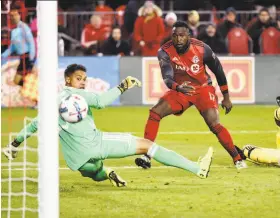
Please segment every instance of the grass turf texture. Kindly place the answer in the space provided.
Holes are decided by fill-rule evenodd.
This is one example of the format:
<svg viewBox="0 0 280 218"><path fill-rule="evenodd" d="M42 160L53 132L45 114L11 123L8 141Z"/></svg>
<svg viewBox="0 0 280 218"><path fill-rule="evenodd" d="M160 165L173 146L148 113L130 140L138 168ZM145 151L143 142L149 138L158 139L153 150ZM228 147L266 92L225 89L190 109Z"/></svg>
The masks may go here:
<svg viewBox="0 0 280 218"><path fill-rule="evenodd" d="M279 211L280 197L280 168L259 166L248 163L249 169L238 173L233 165L230 157L218 142L215 136L211 134L196 110L192 108L180 117L170 116L162 120L160 128L161 133L157 139L157 143L175 151L193 160L197 160L198 156L204 154L209 146L213 146L215 151L213 166L208 179L204 180L198 178L190 173L178 169L166 168L153 161L151 170L143 170L136 168L122 168L128 166L134 167L134 157L105 161L105 165L112 167L129 183L127 188L114 188L108 181L97 183L87 178L81 177L79 173L65 170L66 166L61 153L60 157L60 179L60 218L107 217L208 217L244 217L248 218L259 217L280 217ZM242 147L246 144L252 144L265 147L275 148L275 138L276 128L273 117L274 106L235 106L230 114L225 116L221 110L221 123L231 131L236 144ZM142 137L148 113L148 107L115 107L94 111L95 121L99 129L104 131L125 132L132 132ZM7 133L19 131L23 126L23 116L31 117L36 116L37 111L26 109L2 109L2 148L8 143ZM37 183L27 182L27 192L37 193ZM22 197L12 197L12 207L22 207ZM27 151L27 161L36 162L38 154ZM27 207L37 208L36 199L27 197ZM13 182L12 187L15 192L22 191L22 182ZM36 147L37 141L36 137L31 137L26 144L31 147ZM1 175L3 180L8 177L7 167L2 166ZM27 170L27 176L34 178L39 174L33 170ZM22 171L12 170L12 177L19 177L23 175ZM2 183L2 192L8 192L8 183ZM7 197L2 197L2 207L7 207ZM21 212L12 212L10 217L21 217ZM30 218L38 216L28 211L25 216ZM23 153L21 152L15 162L21 162ZM2 163L8 162L2 154ZM7 216L7 212L2 212L2 218ZM250 132L240 132L245 130Z"/></svg>

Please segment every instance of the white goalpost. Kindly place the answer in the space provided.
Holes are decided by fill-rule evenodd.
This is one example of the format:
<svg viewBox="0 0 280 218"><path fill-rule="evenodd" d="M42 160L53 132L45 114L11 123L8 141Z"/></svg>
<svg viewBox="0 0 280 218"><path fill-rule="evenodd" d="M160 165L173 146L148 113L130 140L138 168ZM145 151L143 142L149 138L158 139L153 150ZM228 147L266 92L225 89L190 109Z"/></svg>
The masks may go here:
<svg viewBox="0 0 280 218"><path fill-rule="evenodd" d="M39 79L38 84L39 96L38 101L39 105L38 112L38 133L33 135L38 138L38 146L33 147L25 140L18 149L19 153L23 155L14 160L9 160L6 162L1 162L1 171L6 178L1 177L1 197L6 199L1 199L1 213L0 217L5 217L9 218L16 217L28 218L33 213L32 217L49 218L59 218L59 156L58 133L58 118L57 95L58 46L57 17L57 1L37 1L38 49L37 64ZM9 145L14 139L18 133L9 132ZM25 118L22 123L25 128L33 118ZM29 134L25 131L25 135Z"/></svg>
<svg viewBox="0 0 280 218"><path fill-rule="evenodd" d="M39 154L39 218L59 218L59 157L58 153L59 149L58 142L58 120L57 97L57 79L58 59L57 42L58 38L57 27L57 1L37 1L38 31L38 49L39 83L39 126L38 130Z"/></svg>

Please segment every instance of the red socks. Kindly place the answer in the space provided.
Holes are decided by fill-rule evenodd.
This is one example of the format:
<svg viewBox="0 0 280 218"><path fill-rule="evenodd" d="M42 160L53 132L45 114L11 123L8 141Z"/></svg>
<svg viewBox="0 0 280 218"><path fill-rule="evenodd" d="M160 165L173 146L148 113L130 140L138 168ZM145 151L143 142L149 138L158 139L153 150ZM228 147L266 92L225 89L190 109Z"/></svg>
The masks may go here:
<svg viewBox="0 0 280 218"><path fill-rule="evenodd" d="M149 140L151 141L155 141L158 131L159 125L159 121L160 123L161 118L158 114L150 110L149 118L148 119L146 124L144 138Z"/></svg>
<svg viewBox="0 0 280 218"><path fill-rule="evenodd" d="M227 129L220 124L217 124L217 125L210 127L210 130L216 135L219 140L219 141L222 145L227 151L233 159L234 162L238 160L241 160L241 158L233 143L233 141L230 134Z"/></svg>

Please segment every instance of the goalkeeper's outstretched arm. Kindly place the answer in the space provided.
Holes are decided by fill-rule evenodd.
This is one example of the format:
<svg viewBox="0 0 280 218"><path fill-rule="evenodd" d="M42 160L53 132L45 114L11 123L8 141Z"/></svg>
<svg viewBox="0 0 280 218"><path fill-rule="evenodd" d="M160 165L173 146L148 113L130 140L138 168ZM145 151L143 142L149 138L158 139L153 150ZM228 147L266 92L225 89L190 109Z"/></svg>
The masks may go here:
<svg viewBox="0 0 280 218"><path fill-rule="evenodd" d="M85 91L85 90L78 89L76 90L77 94L78 94L84 97L87 102L89 106L97 109L101 109L109 105L120 96L123 92L136 86L141 87L141 82L137 79L133 77L129 76L121 82L118 86L113 88L108 91L101 94L97 94Z"/></svg>
<svg viewBox="0 0 280 218"><path fill-rule="evenodd" d="M38 128L38 117L35 118L27 125L20 131L14 140L14 142L18 145L16 146L14 147L16 147L22 143L25 139L29 138L33 133L37 132Z"/></svg>
<svg viewBox="0 0 280 218"><path fill-rule="evenodd" d="M13 141L8 144L6 148L3 149L3 152L6 157L10 160L12 160L15 158L16 158L18 151L18 146L25 140L30 137L33 133L37 132L38 126L38 118L36 117L27 125L21 130Z"/></svg>

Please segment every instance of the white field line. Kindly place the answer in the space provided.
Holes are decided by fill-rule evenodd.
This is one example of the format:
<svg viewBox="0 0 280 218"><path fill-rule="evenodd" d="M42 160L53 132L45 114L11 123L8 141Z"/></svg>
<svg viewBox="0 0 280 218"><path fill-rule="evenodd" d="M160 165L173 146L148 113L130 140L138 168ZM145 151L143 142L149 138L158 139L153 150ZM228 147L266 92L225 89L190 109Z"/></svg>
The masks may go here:
<svg viewBox="0 0 280 218"><path fill-rule="evenodd" d="M142 168L135 166L110 166L110 168L115 169L138 169L143 170ZM224 168L235 167L232 165L233 166L227 165L229 166L225 165L213 165L210 167L215 168ZM171 169L173 168L174 170L174 167L162 166L155 166L151 168L154 169ZM66 167L60 167L59 169L60 171L69 170L70 172L70 169ZM26 170L31 171L38 171L38 168L26 168ZM25 170L22 168L12 168L13 171L20 171ZM1 170L5 171L9 169L7 168L2 168Z"/></svg>
<svg viewBox="0 0 280 218"><path fill-rule="evenodd" d="M201 135L212 134L212 132L208 131L171 131L167 132L159 132L160 135L196 135ZM229 132L233 134L266 134L277 133L277 130L233 130ZM121 132L124 133L136 134L140 134L143 132ZM10 133L1 133L1 136L9 136ZM13 133L13 135L16 135L18 133Z"/></svg>

